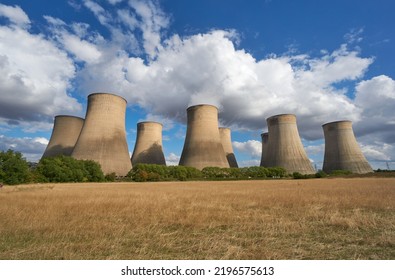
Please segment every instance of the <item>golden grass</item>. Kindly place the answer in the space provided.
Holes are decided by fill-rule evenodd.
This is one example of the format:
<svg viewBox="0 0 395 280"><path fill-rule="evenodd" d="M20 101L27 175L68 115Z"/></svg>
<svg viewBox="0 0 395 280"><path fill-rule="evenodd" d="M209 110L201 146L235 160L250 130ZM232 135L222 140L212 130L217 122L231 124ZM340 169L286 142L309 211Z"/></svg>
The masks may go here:
<svg viewBox="0 0 395 280"><path fill-rule="evenodd" d="M56 184L5 186L0 191L0 259L395 259L395 178L280 180L250 181L194 182L71 184Z"/></svg>

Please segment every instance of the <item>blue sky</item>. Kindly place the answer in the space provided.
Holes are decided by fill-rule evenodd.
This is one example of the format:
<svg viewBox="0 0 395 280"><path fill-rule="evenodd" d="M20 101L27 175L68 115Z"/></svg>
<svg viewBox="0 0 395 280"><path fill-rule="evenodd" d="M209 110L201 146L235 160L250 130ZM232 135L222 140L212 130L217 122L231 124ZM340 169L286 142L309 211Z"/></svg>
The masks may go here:
<svg viewBox="0 0 395 280"><path fill-rule="evenodd" d="M176 164L181 153L185 134L186 107L206 102L218 106L221 125L232 127L233 146L239 165L244 166L260 164L260 134L267 130L265 119L275 114L292 113L297 116L299 131L308 154L316 168L321 168L324 145L321 125L327 122L346 119L352 120L355 133L365 155L374 168L386 168L386 162L395 170L395 34L394 2L389 0L379 1L318 1L252 0L248 1L164 0L159 1L123 0L79 0L51 1L36 1L0 1L0 149L12 148L21 151L30 160L39 160L50 137L53 117L62 113L84 117L87 95L93 92L110 92L123 96L128 102L126 121L129 150L133 151L136 134L136 122L144 120L152 120L164 123L164 152L169 163Z"/></svg>

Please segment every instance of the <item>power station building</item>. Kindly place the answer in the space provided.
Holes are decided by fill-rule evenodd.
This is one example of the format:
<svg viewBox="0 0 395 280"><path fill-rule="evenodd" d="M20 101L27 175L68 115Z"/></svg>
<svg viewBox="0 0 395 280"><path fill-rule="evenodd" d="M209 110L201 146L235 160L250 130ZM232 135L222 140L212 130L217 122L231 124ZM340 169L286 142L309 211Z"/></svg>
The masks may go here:
<svg viewBox="0 0 395 280"><path fill-rule="evenodd" d="M179 165L194 167L201 170L205 167L221 167L225 168L230 167L221 142L218 125L218 110L216 106L200 104L200 105L192 106L187 109L187 131L183 149L180 160Z"/></svg>
<svg viewBox="0 0 395 280"><path fill-rule="evenodd" d="M322 125L325 139L325 150L323 168L323 172L330 173L335 170L347 170L352 172L361 174L365 173L374 172L364 156L356 140L352 127L352 122L347 120L332 122Z"/></svg>
<svg viewBox="0 0 395 280"><path fill-rule="evenodd" d="M155 122L139 122L137 125L137 132L136 141L131 161L133 166L139 163L149 164L153 164L166 165L165 159L162 146L162 124Z"/></svg>
<svg viewBox="0 0 395 280"><path fill-rule="evenodd" d="M73 150L79 136L84 123L84 119L78 117L65 115L59 115L55 116L53 128L50 140L42 157L53 157L61 155L71 156Z"/></svg>
<svg viewBox="0 0 395 280"><path fill-rule="evenodd" d="M114 173L119 176L124 176L129 172L132 167L126 139L125 124L125 114L127 101L123 98L114 94L104 93L93 93L88 96L88 103L85 121L78 139L71 156L77 159L92 160L98 162L101 166L103 173L106 174Z"/></svg>
<svg viewBox="0 0 395 280"><path fill-rule="evenodd" d="M266 133L262 133L261 136L262 146L262 150L260 166L265 167L266 167L264 161L265 157L267 157L267 148L268 144L269 134L267 131Z"/></svg>
<svg viewBox="0 0 395 280"><path fill-rule="evenodd" d="M286 169L288 173L298 172L302 174L314 174L315 171L304 149L297 129L296 116L292 114L283 114L270 117L267 119L268 131L269 135L266 152L267 156L264 155L263 166L270 167L282 167Z"/></svg>
<svg viewBox="0 0 395 280"><path fill-rule="evenodd" d="M235 168L239 167L238 166L236 158L234 154L232 145L231 140L231 131L229 128L221 127L220 126L219 130L221 142L226 156L228 162L230 167Z"/></svg>

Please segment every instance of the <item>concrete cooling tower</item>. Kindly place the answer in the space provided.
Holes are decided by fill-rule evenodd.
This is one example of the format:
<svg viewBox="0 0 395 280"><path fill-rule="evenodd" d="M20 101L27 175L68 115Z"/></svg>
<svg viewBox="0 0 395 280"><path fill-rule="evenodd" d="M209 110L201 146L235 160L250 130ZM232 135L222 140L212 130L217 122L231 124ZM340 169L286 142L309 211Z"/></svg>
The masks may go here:
<svg viewBox="0 0 395 280"><path fill-rule="evenodd" d="M164 156L162 146L162 124L155 122L141 122L137 124L137 132L136 141L133 153L131 160L133 165L140 163L166 165L165 157Z"/></svg>
<svg viewBox="0 0 395 280"><path fill-rule="evenodd" d="M365 173L374 172L364 156L357 142L353 132L351 121L337 121L329 123L323 125L323 128L325 140L325 150L323 168L323 172L329 173L335 170L347 170L352 172L361 174Z"/></svg>
<svg viewBox="0 0 395 280"><path fill-rule="evenodd" d="M81 131L82 127L84 123L84 119L74 116L60 115L55 117L54 124L50 140L42 157L53 157L61 155L71 156L73 150Z"/></svg>
<svg viewBox="0 0 395 280"><path fill-rule="evenodd" d="M194 167L198 169L202 169L205 167L229 167L229 165L220 138L218 124L218 110L215 106L209 105L195 105L197 106L192 106L187 109L187 130L186 137L179 165Z"/></svg>
<svg viewBox="0 0 395 280"><path fill-rule="evenodd" d="M238 168L238 166L235 155L234 154L232 145L231 140L231 130L228 128L220 127L219 130L221 142L226 156L228 162L230 167L237 168Z"/></svg>
<svg viewBox="0 0 395 280"><path fill-rule="evenodd" d="M119 176L125 176L132 167L130 159L126 140L125 123L126 100L121 97L112 94L104 93L95 93L88 96L88 104L85 121L80 135L72 153L72 157L79 159L92 160L98 162L101 166L103 173L107 174L115 172Z"/></svg>
<svg viewBox="0 0 395 280"><path fill-rule="evenodd" d="M262 144L262 150L260 166L265 166L264 160L267 156L267 147L269 136L270 135L266 132L261 134Z"/></svg>
<svg viewBox="0 0 395 280"><path fill-rule="evenodd" d="M283 114L270 117L267 120L268 129L270 137L269 136L267 147L267 157L264 158L264 166L270 167L274 167L276 166L285 168L288 173L298 172L302 174L313 174L315 172L304 149L297 129L296 116L291 114Z"/></svg>

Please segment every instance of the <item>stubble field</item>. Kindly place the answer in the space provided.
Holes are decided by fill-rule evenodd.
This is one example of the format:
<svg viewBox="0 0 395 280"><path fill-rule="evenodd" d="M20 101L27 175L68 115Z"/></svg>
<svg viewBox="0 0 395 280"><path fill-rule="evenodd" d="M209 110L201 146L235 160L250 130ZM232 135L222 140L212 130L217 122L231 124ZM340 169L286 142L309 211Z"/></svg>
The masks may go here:
<svg viewBox="0 0 395 280"><path fill-rule="evenodd" d="M6 186L0 189L0 259L395 259L395 178L353 178L342 179L278 180L252 181L131 183L71 184L53 184Z"/></svg>

